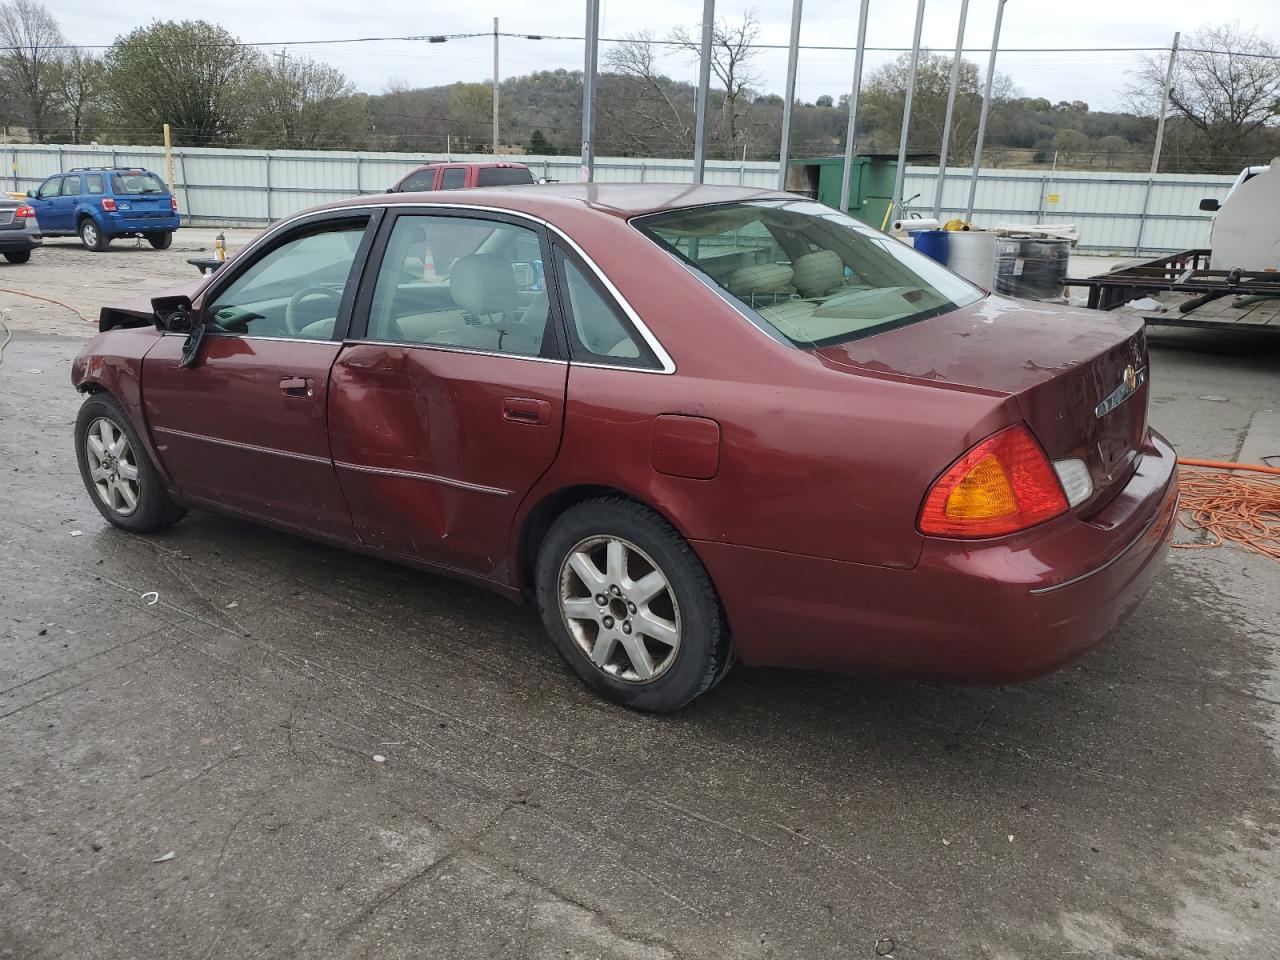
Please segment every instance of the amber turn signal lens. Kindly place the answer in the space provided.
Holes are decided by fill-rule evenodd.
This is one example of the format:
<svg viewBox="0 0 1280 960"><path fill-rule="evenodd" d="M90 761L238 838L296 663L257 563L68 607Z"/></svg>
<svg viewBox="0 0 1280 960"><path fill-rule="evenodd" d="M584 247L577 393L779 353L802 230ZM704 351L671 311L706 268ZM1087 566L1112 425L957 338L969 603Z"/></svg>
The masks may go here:
<svg viewBox="0 0 1280 960"><path fill-rule="evenodd" d="M925 500L918 523L921 532L929 535L967 538L999 536L1022 530L1064 513L1068 505L1062 486L1048 458L1025 425L1019 424L1001 431L983 440L958 460L934 483Z"/></svg>

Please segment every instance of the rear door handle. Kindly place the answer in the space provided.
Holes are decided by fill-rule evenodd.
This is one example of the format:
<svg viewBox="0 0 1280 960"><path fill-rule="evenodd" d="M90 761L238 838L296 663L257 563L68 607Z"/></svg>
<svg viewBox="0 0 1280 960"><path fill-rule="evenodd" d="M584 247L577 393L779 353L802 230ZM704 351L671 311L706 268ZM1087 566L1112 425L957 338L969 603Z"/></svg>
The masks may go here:
<svg viewBox="0 0 1280 960"><path fill-rule="evenodd" d="M548 401L530 398L509 398L503 400L503 418L508 421L532 425L546 425L550 423L551 415L551 406Z"/></svg>
<svg viewBox="0 0 1280 960"><path fill-rule="evenodd" d="M280 380L279 388L282 394L293 397L309 397L313 395L313 380L309 378L295 377L285 377Z"/></svg>

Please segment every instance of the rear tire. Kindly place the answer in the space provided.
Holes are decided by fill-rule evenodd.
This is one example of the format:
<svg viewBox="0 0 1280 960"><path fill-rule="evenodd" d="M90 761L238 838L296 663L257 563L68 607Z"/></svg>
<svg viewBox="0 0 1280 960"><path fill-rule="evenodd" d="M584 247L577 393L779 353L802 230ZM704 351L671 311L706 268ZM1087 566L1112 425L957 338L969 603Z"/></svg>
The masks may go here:
<svg viewBox="0 0 1280 960"><path fill-rule="evenodd" d="M127 415L115 399L105 392L87 396L80 409L75 426L75 452L82 479L94 504L110 524L130 532L148 533L173 525L187 513L186 508L175 503L169 495Z"/></svg>
<svg viewBox="0 0 1280 960"><path fill-rule="evenodd" d="M11 264L22 264L28 262L31 257L31 251L12 251L3 253L4 258Z"/></svg>
<svg viewBox="0 0 1280 960"><path fill-rule="evenodd" d="M573 506L554 522L540 546L536 568L536 594L544 626L562 656L590 689L612 702L640 711L669 712L682 708L722 678L731 662L732 647L720 602L704 566L688 544L666 520L643 505L621 498L600 498Z"/></svg>
<svg viewBox="0 0 1280 960"><path fill-rule="evenodd" d="M100 252L106 249L109 242L108 238L104 235L96 222L90 217L85 217L81 222L78 228L78 234L85 248L94 252Z"/></svg>
<svg viewBox="0 0 1280 960"><path fill-rule="evenodd" d="M173 235L171 231L163 231L165 232L147 234L147 239L149 243L154 249L161 250L168 249L172 243Z"/></svg>

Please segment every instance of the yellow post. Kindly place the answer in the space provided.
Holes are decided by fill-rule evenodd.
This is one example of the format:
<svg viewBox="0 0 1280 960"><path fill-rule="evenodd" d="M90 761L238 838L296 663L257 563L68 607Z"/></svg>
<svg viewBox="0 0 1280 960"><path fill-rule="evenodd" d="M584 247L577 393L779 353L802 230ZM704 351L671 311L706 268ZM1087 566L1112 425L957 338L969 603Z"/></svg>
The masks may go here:
<svg viewBox="0 0 1280 960"><path fill-rule="evenodd" d="M172 194L176 189L174 178L174 169L171 140L170 131L170 125L166 122L163 126L163 133L168 186Z"/></svg>

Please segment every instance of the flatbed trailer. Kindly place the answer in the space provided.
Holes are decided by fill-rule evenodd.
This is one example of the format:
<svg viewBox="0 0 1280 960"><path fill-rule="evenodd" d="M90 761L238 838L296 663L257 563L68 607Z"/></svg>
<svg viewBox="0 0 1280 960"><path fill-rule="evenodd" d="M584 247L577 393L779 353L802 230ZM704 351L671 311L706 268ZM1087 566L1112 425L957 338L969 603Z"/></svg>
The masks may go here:
<svg viewBox="0 0 1280 960"><path fill-rule="evenodd" d="M1280 272L1209 269L1210 249L1193 249L1126 267L1098 276L1064 281L1064 286L1082 286L1089 289L1087 305L1090 309L1113 310L1137 299L1156 294L1165 294L1161 301L1164 310L1134 310L1150 324L1208 329L1220 329L1237 326L1280 332ZM1227 297L1233 298L1229 303L1220 302Z"/></svg>

